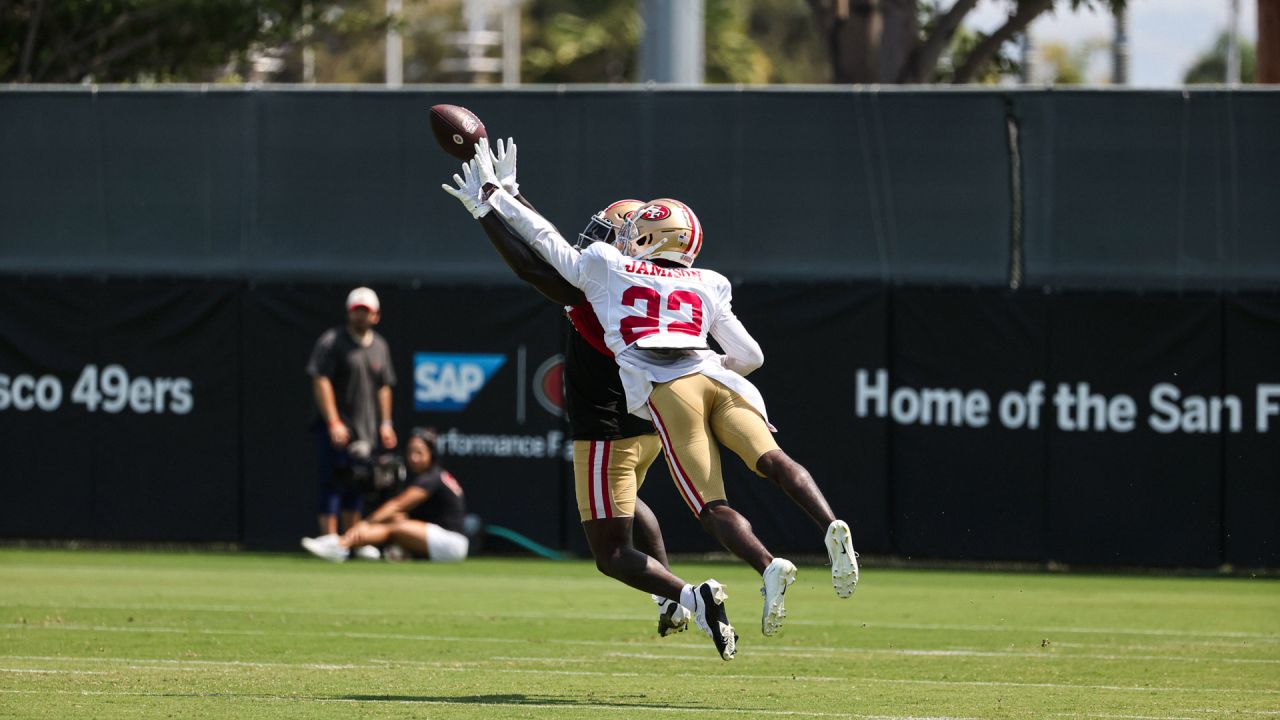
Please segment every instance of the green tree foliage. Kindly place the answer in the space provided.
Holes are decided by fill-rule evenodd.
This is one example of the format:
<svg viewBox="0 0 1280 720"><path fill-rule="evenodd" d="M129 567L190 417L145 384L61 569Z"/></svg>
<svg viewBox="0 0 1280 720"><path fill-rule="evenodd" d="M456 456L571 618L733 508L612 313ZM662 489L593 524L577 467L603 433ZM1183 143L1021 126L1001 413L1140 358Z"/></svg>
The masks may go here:
<svg viewBox="0 0 1280 720"><path fill-rule="evenodd" d="M644 29L636 0L535 0L529 3L523 27L524 52L523 81L536 83L610 83L634 81ZM815 78L794 75L793 58L820 77L825 59L803 0L764 0L747 4L736 0L705 0L706 60L705 77L708 82L760 84L785 80L814 82Z"/></svg>
<svg viewBox="0 0 1280 720"><path fill-rule="evenodd" d="M1226 82L1227 55L1229 42L1228 33L1222 32L1211 48L1196 58L1192 65L1185 73L1184 82L1188 84L1222 83ZM1255 83L1256 53L1255 46L1244 38L1239 38L1240 62L1240 82Z"/></svg>
<svg viewBox="0 0 1280 720"><path fill-rule="evenodd" d="M403 79L407 84L465 80L446 76L440 70L441 63L448 53L448 35L460 29L461 0L405 0L401 13L396 18L386 18L385 0L344 0L329 4L316 13L316 23L306 28L293 43L273 51L285 61L285 67L270 78L277 82L299 82L304 80L303 55L304 47L314 53L314 81L318 83L376 84L385 82L385 36L389 26L395 27L401 32L404 58Z"/></svg>
<svg viewBox="0 0 1280 720"><path fill-rule="evenodd" d="M634 78L638 60L638 46L643 34L643 26L634 0L540 0L529 4L522 27L524 57L522 68L523 81L538 83L600 83L629 82Z"/></svg>
<svg viewBox="0 0 1280 720"><path fill-rule="evenodd" d="M0 0L0 82L202 82L256 79L289 82L304 80L304 47L317 82L382 82L384 75L385 0ZM961 22L980 0L878 0L874 5L856 0L705 0L707 81L715 83L927 82L992 82L1017 68L1011 42L1037 15L1056 10L1109 10L1125 0L1000 0L1009 7L1009 21L988 35L967 30ZM524 4L522 81L537 83L628 83L635 78L643 26L636 0L527 0ZM471 77L441 72L442 60L457 55L449 36L461 30L462 0L405 0L402 15L392 20L404 36L405 82L471 81ZM878 7L882 23L862 22L857 12L845 20L835 16L841 7Z"/></svg>
<svg viewBox="0 0 1280 720"><path fill-rule="evenodd" d="M826 47L805 0L756 0L750 3L750 17L747 35L752 38L769 62L768 83L827 83L831 81L831 68Z"/></svg>
<svg viewBox="0 0 1280 720"><path fill-rule="evenodd" d="M102 82L124 82L216 79L228 64L245 57L254 46L269 47L286 43L298 33L303 17L303 0L13 0L0 3L0 82L78 83L87 80Z"/></svg>
<svg viewBox="0 0 1280 720"><path fill-rule="evenodd" d="M1037 75L1044 75L1038 80L1057 85L1079 85L1089 82L1087 73L1091 60L1100 52L1104 52L1110 47L1106 40L1092 39L1073 45L1057 42L1045 42L1038 46L1039 66Z"/></svg>

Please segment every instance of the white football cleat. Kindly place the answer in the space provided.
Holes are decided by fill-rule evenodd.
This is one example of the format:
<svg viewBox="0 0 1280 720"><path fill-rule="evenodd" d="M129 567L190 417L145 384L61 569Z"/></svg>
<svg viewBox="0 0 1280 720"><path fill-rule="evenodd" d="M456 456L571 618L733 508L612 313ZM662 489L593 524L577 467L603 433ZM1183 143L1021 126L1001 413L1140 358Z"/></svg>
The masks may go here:
<svg viewBox="0 0 1280 720"><path fill-rule="evenodd" d="M764 600L761 624L762 635L773 636L779 631L786 614L784 603L784 598L787 587L796 581L797 567L787 559L775 558L763 573L763 585L760 590Z"/></svg>
<svg viewBox="0 0 1280 720"><path fill-rule="evenodd" d="M659 613L657 629L659 636L664 637L685 631L691 616L690 611L674 601L654 595L650 595L657 602Z"/></svg>
<svg viewBox="0 0 1280 720"><path fill-rule="evenodd" d="M837 520L831 523L827 531L825 541L830 561L833 586L839 598L848 598L853 594L859 579L858 555L854 550L851 543L851 530L845 521Z"/></svg>
<svg viewBox="0 0 1280 720"><path fill-rule="evenodd" d="M354 550L354 556L364 560L371 560L376 561L381 559L382 555L380 551L377 547L370 545L364 545Z"/></svg>
<svg viewBox="0 0 1280 720"><path fill-rule="evenodd" d="M693 588L696 606L693 616L695 622L713 641L720 656L726 661L732 660L736 653L736 643L738 635L729 623L723 604L728 597L722 585L712 578Z"/></svg>
<svg viewBox="0 0 1280 720"><path fill-rule="evenodd" d="M349 550L340 546L337 535L330 534L314 538L302 538L301 543L303 547L314 555L331 562L340 563L346 561L349 556Z"/></svg>

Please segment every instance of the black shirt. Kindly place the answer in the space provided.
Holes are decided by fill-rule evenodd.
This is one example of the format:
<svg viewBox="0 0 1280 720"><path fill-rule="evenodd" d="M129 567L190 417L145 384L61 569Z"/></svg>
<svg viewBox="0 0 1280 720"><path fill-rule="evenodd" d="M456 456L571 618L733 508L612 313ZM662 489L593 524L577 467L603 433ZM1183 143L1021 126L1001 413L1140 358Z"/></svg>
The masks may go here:
<svg viewBox="0 0 1280 720"><path fill-rule="evenodd" d="M371 344L366 348L353 339L344 325L326 331L317 341L306 368L307 373L312 377L325 376L333 384L336 406L340 417L350 430L354 439L364 440L375 448L379 446L378 431L379 425L377 391L384 386L395 386L396 379L390 360L389 346L383 337L374 332Z"/></svg>
<svg viewBox="0 0 1280 720"><path fill-rule="evenodd" d="M410 480L411 486L422 488L428 495L426 500L408 511L408 515L414 519L435 524L445 529L460 533L464 532L465 503L462 488L451 474L438 466L434 466Z"/></svg>
<svg viewBox="0 0 1280 720"><path fill-rule="evenodd" d="M576 440L614 440L654 433L652 423L627 412L625 395L622 386L617 363L604 344L603 331L590 305L585 303L572 309L570 316L573 327L569 328L565 354L565 397L571 437Z"/></svg>

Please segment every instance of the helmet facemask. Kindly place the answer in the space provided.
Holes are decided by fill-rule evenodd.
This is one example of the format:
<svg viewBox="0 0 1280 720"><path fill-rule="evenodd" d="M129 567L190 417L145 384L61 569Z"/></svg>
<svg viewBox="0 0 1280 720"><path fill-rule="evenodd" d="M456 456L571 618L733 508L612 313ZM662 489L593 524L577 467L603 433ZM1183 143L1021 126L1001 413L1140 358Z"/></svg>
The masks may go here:
<svg viewBox="0 0 1280 720"><path fill-rule="evenodd" d="M586 227L579 233L576 248L581 251L595 242L605 242L616 246L617 232L634 210L645 205L642 201L630 199L616 201L594 215L590 218Z"/></svg>
<svg viewBox="0 0 1280 720"><path fill-rule="evenodd" d="M590 218L587 225L578 235L578 240L575 247L581 250L596 242L604 242L612 244L616 242L616 230L613 224L599 212Z"/></svg>

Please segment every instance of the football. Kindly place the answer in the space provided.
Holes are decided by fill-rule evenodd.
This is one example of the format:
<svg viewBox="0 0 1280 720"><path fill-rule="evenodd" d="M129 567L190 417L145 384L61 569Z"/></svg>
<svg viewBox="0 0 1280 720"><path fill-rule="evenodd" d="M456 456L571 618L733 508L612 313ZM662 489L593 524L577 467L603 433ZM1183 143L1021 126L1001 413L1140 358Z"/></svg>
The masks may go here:
<svg viewBox="0 0 1280 720"><path fill-rule="evenodd" d="M430 122L433 134L441 147L452 156L464 161L470 160L474 155L474 145L479 139L487 137L484 125L476 115L464 107L446 104L432 106L430 114Z"/></svg>

